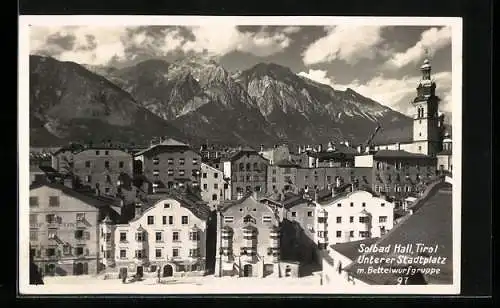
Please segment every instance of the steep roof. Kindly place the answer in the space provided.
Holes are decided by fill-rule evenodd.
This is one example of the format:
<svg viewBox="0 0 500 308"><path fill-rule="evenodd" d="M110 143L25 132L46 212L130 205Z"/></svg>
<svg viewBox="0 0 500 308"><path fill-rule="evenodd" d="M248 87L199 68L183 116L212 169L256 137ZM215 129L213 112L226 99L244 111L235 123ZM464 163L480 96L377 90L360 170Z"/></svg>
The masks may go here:
<svg viewBox="0 0 500 308"><path fill-rule="evenodd" d="M101 219L108 215L109 215L111 219L115 219L120 215L110 208L119 204L119 200L112 198L101 196L92 195L90 191L77 191L66 186L62 184L52 182L44 181L42 182L36 182L30 185L30 190L36 189L45 186L53 189L60 190L62 193L77 199L81 201L98 209L101 213Z"/></svg>
<svg viewBox="0 0 500 308"><path fill-rule="evenodd" d="M171 191L164 193L160 194L148 195L147 200L143 206L145 211L153 207L157 202L170 198L175 200L179 202L181 206L187 209L191 212L197 217L203 220L207 220L209 218L211 211L210 207L204 202L193 195L188 193L182 193Z"/></svg>
<svg viewBox="0 0 500 308"><path fill-rule="evenodd" d="M403 245L421 243L430 246L438 245L438 252L432 256L447 257L445 265L437 264L433 264L433 267L437 267L441 269L441 274L427 277L429 283L440 284L450 284L453 280L453 254L452 207L452 186L448 183L440 183L439 187L431 191L429 197L422 201L425 203L412 215L398 224L388 233L379 239L376 243L379 246L383 246L399 244ZM355 277L370 284L396 284L397 275L389 274L382 274L374 275L358 273L358 269L366 267L366 264L361 264L355 261L344 269ZM365 253L364 255L368 257L372 256L377 257L387 257L387 254L381 253ZM414 253L409 255L414 257L420 255L415 252L414 246ZM419 266L413 263L413 267Z"/></svg>
<svg viewBox="0 0 500 308"><path fill-rule="evenodd" d="M271 197L273 196L269 196L267 197L262 199L270 202L280 206L286 209L289 209L299 204L307 203L312 202L309 200L304 198L303 194L297 194L288 192L284 194L284 199L280 200L276 200Z"/></svg>
<svg viewBox="0 0 500 308"><path fill-rule="evenodd" d="M256 155L262 158L263 160L268 161L268 159L264 158L260 153L253 149L249 147L244 147L229 155L226 160L233 161L238 159L243 156L243 155L248 154Z"/></svg>
<svg viewBox="0 0 500 308"><path fill-rule="evenodd" d="M163 148L171 148L169 147L178 148L184 148L192 150L187 144L181 142L171 138L169 138L158 144L156 144L148 148L138 152L133 155L135 156L139 156L144 154L154 149L162 147Z"/></svg>

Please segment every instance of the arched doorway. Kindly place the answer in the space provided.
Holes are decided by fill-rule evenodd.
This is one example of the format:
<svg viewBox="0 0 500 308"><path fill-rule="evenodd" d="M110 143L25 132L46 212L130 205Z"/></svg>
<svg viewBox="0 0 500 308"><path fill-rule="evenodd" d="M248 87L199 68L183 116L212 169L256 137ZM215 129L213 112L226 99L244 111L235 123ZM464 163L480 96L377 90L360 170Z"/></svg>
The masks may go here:
<svg viewBox="0 0 500 308"><path fill-rule="evenodd" d="M74 271L75 275L83 275L84 273L84 267L83 263L78 263L74 264Z"/></svg>
<svg viewBox="0 0 500 308"><path fill-rule="evenodd" d="M246 264L245 266L244 264L243 271L243 276L246 277L251 277L252 275L252 265L248 264Z"/></svg>
<svg viewBox="0 0 500 308"><path fill-rule="evenodd" d="M169 277L173 276L173 268L172 266L167 264L163 268L163 277Z"/></svg>

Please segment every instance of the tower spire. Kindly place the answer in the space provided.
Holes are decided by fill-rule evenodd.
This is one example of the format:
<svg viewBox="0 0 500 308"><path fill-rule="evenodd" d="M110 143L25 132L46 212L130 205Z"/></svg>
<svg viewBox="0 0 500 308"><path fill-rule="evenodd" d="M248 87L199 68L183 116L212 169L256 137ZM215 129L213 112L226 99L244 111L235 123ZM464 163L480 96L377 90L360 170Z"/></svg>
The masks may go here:
<svg viewBox="0 0 500 308"><path fill-rule="evenodd" d="M429 52L428 48L425 48L424 50L425 58L423 63L420 69L421 69L422 73L422 80L430 80L431 68L430 62L429 59Z"/></svg>

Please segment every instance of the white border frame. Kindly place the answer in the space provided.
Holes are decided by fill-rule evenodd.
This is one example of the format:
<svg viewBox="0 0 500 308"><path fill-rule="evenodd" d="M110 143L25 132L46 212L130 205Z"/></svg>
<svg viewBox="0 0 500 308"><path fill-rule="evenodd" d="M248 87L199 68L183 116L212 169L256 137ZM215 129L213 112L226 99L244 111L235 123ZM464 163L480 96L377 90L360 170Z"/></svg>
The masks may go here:
<svg viewBox="0 0 500 308"><path fill-rule="evenodd" d="M29 285L29 245L18 245L18 286L20 295L89 294L111 295L128 294L160 294L164 295L193 294L250 294L254 293L267 294L323 294L327 295L340 294L385 294L389 295L406 294L459 294L461 273L461 211L462 115L462 18L438 17L351 17L295 16L280 17L264 16L146 16L73 16L25 15L19 17L19 67L18 109L19 199L19 225L18 244L29 242L29 199L21 196L29 196L29 50L30 40L29 29L30 25L43 26L81 25L104 26L161 25L205 25L209 24L228 25L322 25L320 26L343 24L411 26L434 25L450 26L452 30L452 99L454 103L452 108L453 148L453 227L453 264L454 272L452 285L401 286L357 286L346 289L331 290L332 286L292 286L282 287L263 284L229 288L222 290L209 286L159 286L120 285L120 287L108 287L100 285Z"/></svg>

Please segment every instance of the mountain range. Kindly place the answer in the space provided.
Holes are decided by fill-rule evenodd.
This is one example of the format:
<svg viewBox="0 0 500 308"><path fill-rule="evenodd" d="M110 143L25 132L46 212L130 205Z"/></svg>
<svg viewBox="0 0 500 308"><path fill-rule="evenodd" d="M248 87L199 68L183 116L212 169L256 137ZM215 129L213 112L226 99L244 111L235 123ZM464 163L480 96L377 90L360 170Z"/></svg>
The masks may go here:
<svg viewBox="0 0 500 308"><path fill-rule="evenodd" d="M62 62L49 57L30 55L30 145L35 146L63 145L69 141L98 142L103 140L147 144L153 136L166 136L195 144L206 142L232 145L245 144L256 147L261 144L268 146L278 143L303 144L313 144L347 140L353 143L364 143L380 123L382 130L376 138L380 141L391 142L412 137L412 119L350 89L340 91L298 75L286 67L271 63L260 63L246 70L230 73L214 60L190 57L171 63L160 60L149 60L124 68L93 66L71 62Z"/></svg>

